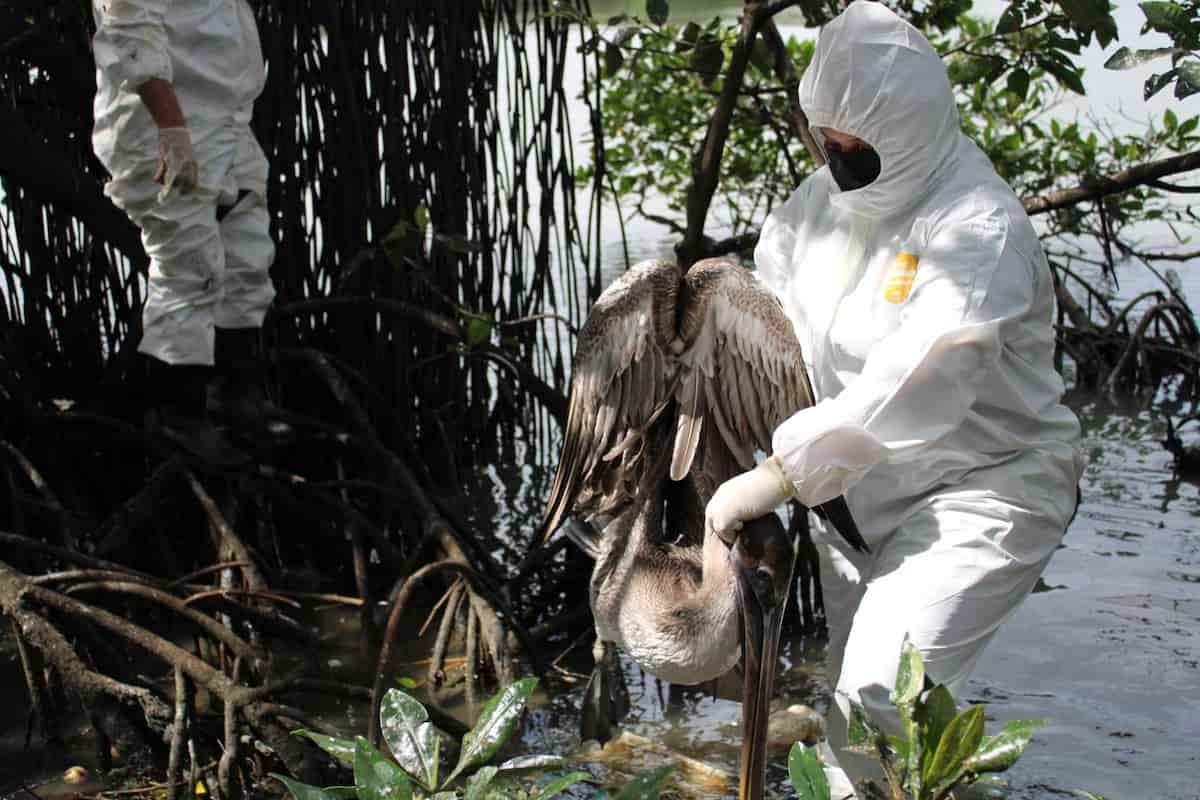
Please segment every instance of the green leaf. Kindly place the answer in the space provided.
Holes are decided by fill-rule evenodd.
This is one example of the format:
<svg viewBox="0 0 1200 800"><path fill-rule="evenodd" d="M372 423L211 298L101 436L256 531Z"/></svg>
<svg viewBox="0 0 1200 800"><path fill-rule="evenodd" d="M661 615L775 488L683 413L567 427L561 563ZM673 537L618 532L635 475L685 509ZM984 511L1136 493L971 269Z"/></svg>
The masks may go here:
<svg viewBox="0 0 1200 800"><path fill-rule="evenodd" d="M438 757L440 741L424 707L415 699L399 689L389 689L385 695L380 709L380 723L383 736L400 767L428 791L432 791L437 787Z"/></svg>
<svg viewBox="0 0 1200 800"><path fill-rule="evenodd" d="M1163 33L1182 32L1186 27L1188 20L1188 15L1181 4L1173 2L1143 2L1139 4L1146 18L1146 24L1152 29Z"/></svg>
<svg viewBox="0 0 1200 800"><path fill-rule="evenodd" d="M921 693L924 687L925 673L924 661L919 651L906 635L903 641L895 685L889 696L889 700L895 705L908 705L914 702Z"/></svg>
<svg viewBox="0 0 1200 800"><path fill-rule="evenodd" d="M800 742L795 742L789 751L788 762L789 777L799 800L830 800L830 789L823 768L816 754L815 749L807 748Z"/></svg>
<svg viewBox="0 0 1200 800"><path fill-rule="evenodd" d="M1027 98L1030 81L1030 76L1027 70L1020 68L1016 68L1010 73L1007 79L1007 89L1022 100Z"/></svg>
<svg viewBox="0 0 1200 800"><path fill-rule="evenodd" d="M464 800L482 800L485 796L486 791L498 773L498 768L494 766L485 766L479 770L467 780Z"/></svg>
<svg viewBox="0 0 1200 800"><path fill-rule="evenodd" d="M1146 81L1144 85L1144 100L1148 100L1156 94L1176 77L1178 73L1178 69L1173 69L1165 73L1159 74L1152 74Z"/></svg>
<svg viewBox="0 0 1200 800"><path fill-rule="evenodd" d="M957 711L954 699L948 689L939 683L918 706L916 716L919 727L922 752L920 771L923 782L928 782L930 777L930 766L946 727L955 716Z"/></svg>
<svg viewBox="0 0 1200 800"><path fill-rule="evenodd" d="M639 774L616 795L612 800L655 800L659 798L667 778L674 769L673 764Z"/></svg>
<svg viewBox="0 0 1200 800"><path fill-rule="evenodd" d="M532 795L532 800L547 800L556 796L569 787L577 783L588 780L592 777L589 773L581 771L576 771L560 777L540 788Z"/></svg>
<svg viewBox="0 0 1200 800"><path fill-rule="evenodd" d="M689 21L683 28L679 35L678 42L683 46L683 50L691 49L697 42L702 28L694 21Z"/></svg>
<svg viewBox="0 0 1200 800"><path fill-rule="evenodd" d="M983 737L984 717L984 706L975 705L965 710L953 718L943 732L932 760L929 765L928 777L924 784L930 788L949 784L954 781L963 769L963 762L976 751Z"/></svg>
<svg viewBox="0 0 1200 800"><path fill-rule="evenodd" d="M309 785L276 773L270 773L271 776L282 782L295 800L337 800L335 795L323 788Z"/></svg>
<svg viewBox="0 0 1200 800"><path fill-rule="evenodd" d="M1200 61L1191 59L1182 61L1177 65L1178 75L1175 91L1175 97L1181 99L1200 91Z"/></svg>
<svg viewBox="0 0 1200 800"><path fill-rule="evenodd" d="M395 683L399 686L406 689L414 689L417 685L416 680L408 676L397 676L395 679Z"/></svg>
<svg viewBox="0 0 1200 800"><path fill-rule="evenodd" d="M635 25L628 25L619 29L616 35L612 40L612 43L619 46L625 45L637 35L639 28Z"/></svg>
<svg viewBox="0 0 1200 800"><path fill-rule="evenodd" d="M998 772L1006 770L1016 762L1025 750L1035 730L1046 724L1046 719L1038 720L1016 720L1005 724L999 733L983 741L978 748L966 761L966 768L975 773Z"/></svg>
<svg viewBox="0 0 1200 800"><path fill-rule="evenodd" d="M751 64L755 67L762 76L769 78L773 75L774 69L774 63L772 54L766 40L762 37L755 37L751 50L750 59Z"/></svg>
<svg viewBox="0 0 1200 800"><path fill-rule="evenodd" d="M1045 58L1040 64L1044 69L1056 78L1061 85L1082 96L1086 91L1081 79L1079 70Z"/></svg>
<svg viewBox="0 0 1200 800"><path fill-rule="evenodd" d="M354 740L325 735L304 729L298 729L290 732L294 735L306 737L318 745L323 750L349 766L354 763L356 748Z"/></svg>
<svg viewBox="0 0 1200 800"><path fill-rule="evenodd" d="M994 33L1002 35L1009 34L1017 31L1024 23L1024 15L1018 3L1012 3L1004 11L997 22Z"/></svg>
<svg viewBox="0 0 1200 800"><path fill-rule="evenodd" d="M891 749L883 732L869 717L862 705L853 699L849 699L851 711L848 723L848 736L849 750L869 755L879 756L884 753L891 754Z"/></svg>
<svg viewBox="0 0 1200 800"><path fill-rule="evenodd" d="M1118 49L1104 64L1105 68L1113 70L1125 70L1137 67L1156 59L1171 55L1176 52L1176 48L1171 47L1137 50L1135 51L1123 46Z"/></svg>
<svg viewBox="0 0 1200 800"><path fill-rule="evenodd" d="M720 39L711 34L706 33L701 35L689 59L689 67L700 74L702 80L706 85L711 83L719 74L724 62L724 53Z"/></svg>
<svg viewBox="0 0 1200 800"><path fill-rule="evenodd" d="M516 729L528 699L538 683L537 678L527 677L520 680L493 696L482 710L479 718L472 730L464 736L459 761L446 780L451 781L466 769L483 763L490 759L500 747Z"/></svg>
<svg viewBox="0 0 1200 800"><path fill-rule="evenodd" d="M610 42L606 47L604 54L604 71L606 76L611 76L616 74L624 62L624 55L621 47Z"/></svg>
<svg viewBox="0 0 1200 800"><path fill-rule="evenodd" d="M412 789L405 773L396 763L384 755L365 738L357 737L355 741L356 749L353 767L358 800L409 800L412 796Z"/></svg>
<svg viewBox="0 0 1200 800"><path fill-rule="evenodd" d="M558 756L543 754L536 755L525 755L512 758L500 764L498 768L500 772L515 775L536 770L563 768L567 762L565 758Z"/></svg>
<svg viewBox="0 0 1200 800"><path fill-rule="evenodd" d="M646 7L647 16L655 25L663 25L667 22L669 15L669 4L668 0L647 0Z"/></svg>

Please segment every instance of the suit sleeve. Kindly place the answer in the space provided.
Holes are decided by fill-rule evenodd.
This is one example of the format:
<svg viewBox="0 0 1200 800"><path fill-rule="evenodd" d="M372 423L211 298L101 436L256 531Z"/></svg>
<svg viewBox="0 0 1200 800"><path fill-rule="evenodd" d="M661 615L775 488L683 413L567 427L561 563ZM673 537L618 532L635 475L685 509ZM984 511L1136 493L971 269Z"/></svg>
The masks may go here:
<svg viewBox="0 0 1200 800"><path fill-rule="evenodd" d="M772 446L802 503L813 507L843 494L877 464L903 462L918 457L930 445L959 426L975 402L980 384L1000 360L1005 323L1025 315L1033 304L1034 284L1028 260L1006 242L1007 221L998 215L983 215L936 230L921 256L913 287L896 329L872 346L860 374L839 394L786 419L774 433Z"/></svg>
<svg viewBox="0 0 1200 800"><path fill-rule="evenodd" d="M168 81L173 81L172 68L164 22L170 0L108 0L97 6L97 29L93 42L94 56L98 69L107 75L112 85L123 91L135 91L149 79L158 78Z"/></svg>

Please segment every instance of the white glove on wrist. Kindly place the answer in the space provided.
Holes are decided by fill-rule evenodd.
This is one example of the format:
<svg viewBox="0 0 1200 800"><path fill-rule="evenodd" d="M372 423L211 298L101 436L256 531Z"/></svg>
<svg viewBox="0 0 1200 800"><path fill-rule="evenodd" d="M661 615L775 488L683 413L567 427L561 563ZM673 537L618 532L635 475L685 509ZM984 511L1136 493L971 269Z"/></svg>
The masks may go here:
<svg viewBox="0 0 1200 800"><path fill-rule="evenodd" d="M756 519L772 511L795 495L793 485L787 478L778 459L772 456L752 469L728 480L720 485L708 503L705 509L706 527L710 528L727 543L733 540L745 521Z"/></svg>
<svg viewBox="0 0 1200 800"><path fill-rule="evenodd" d="M185 194L195 189L198 183L198 163L195 156L189 130L185 127L159 128L158 158L160 163L153 179L164 186L159 198L164 197L175 187Z"/></svg>

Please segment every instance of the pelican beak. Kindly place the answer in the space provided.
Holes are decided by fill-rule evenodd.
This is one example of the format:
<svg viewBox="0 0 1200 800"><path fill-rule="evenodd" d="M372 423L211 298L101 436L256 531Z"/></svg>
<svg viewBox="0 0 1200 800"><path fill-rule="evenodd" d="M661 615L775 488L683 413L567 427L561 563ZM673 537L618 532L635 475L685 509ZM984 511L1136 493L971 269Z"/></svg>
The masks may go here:
<svg viewBox="0 0 1200 800"><path fill-rule="evenodd" d="M743 742L740 765L739 800L762 800L764 793L769 705L772 695L781 626L788 599L794 562L794 547L778 518L771 514L744 526L730 553L734 562L742 620L744 682L742 716Z"/></svg>

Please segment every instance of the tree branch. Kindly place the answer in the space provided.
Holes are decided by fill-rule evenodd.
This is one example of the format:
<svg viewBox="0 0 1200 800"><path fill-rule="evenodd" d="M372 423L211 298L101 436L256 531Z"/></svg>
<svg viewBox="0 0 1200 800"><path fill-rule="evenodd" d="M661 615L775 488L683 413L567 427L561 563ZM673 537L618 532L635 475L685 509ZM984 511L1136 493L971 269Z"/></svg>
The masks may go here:
<svg viewBox="0 0 1200 800"><path fill-rule="evenodd" d="M1140 185L1146 185L1165 176L1189 171L1200 167L1200 150L1137 165L1115 173L1085 180L1078 186L1038 196L1024 198L1022 202L1028 214L1033 215L1047 212L1128 190Z"/></svg>
<svg viewBox="0 0 1200 800"><path fill-rule="evenodd" d="M685 270L698 259L703 246L705 220L718 183L721 157L728 136L731 117L736 104L755 36L766 15L767 7L759 0L747 0L742 16L741 27L724 80L719 101L710 120L704 144L693 163L693 179L687 194L687 221L685 237L676 247L676 254L681 265Z"/></svg>

